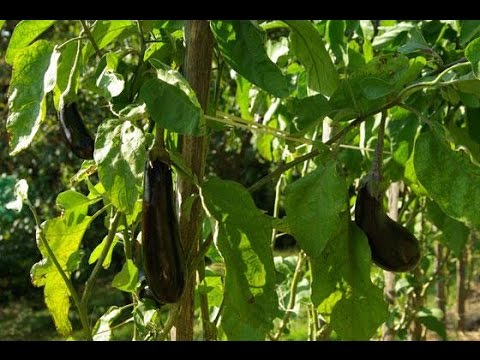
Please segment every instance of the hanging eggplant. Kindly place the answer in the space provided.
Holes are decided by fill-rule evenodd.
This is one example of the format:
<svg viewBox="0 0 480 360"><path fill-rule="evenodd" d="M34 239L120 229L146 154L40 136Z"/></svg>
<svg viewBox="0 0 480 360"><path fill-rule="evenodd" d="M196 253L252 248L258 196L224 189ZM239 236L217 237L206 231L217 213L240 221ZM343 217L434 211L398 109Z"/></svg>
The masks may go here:
<svg viewBox="0 0 480 360"><path fill-rule="evenodd" d="M149 289L160 303L176 303L182 295L185 285L185 264L183 251L181 246L173 194L172 174L168 165L158 159L153 161L147 161L145 171L142 222L142 240L144 268Z"/></svg>
<svg viewBox="0 0 480 360"><path fill-rule="evenodd" d="M68 145L72 152L78 157L87 160L93 159L94 145L94 141L91 135L85 125L75 102L64 104L64 106L60 109L59 116L60 124Z"/></svg>
<svg viewBox="0 0 480 360"><path fill-rule="evenodd" d="M368 181L359 188L355 208L355 222L363 231L366 235L371 249L372 259L378 266L388 271L401 272L409 271L415 268L419 261L420 257L420 249L418 239L404 227L388 217L383 208L382 199L378 199L370 193L368 186Z"/></svg>

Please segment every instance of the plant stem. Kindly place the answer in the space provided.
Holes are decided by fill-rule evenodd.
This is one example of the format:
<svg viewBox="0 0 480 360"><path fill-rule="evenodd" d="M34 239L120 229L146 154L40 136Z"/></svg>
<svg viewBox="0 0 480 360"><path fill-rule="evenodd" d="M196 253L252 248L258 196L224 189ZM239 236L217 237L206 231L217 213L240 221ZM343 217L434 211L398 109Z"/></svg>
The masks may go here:
<svg viewBox="0 0 480 360"><path fill-rule="evenodd" d="M90 298L98 273L100 270L107 255L116 233L116 232L122 213L118 211L115 215L111 223L110 227L105 244L93 270L85 284L85 287L82 298L82 302L83 306L87 307L89 298Z"/></svg>
<svg viewBox="0 0 480 360"><path fill-rule="evenodd" d="M59 50L70 43L75 41L79 41L84 39L88 39L88 37L82 35L74 38L72 38L70 39L59 45L58 45L57 49Z"/></svg>
<svg viewBox="0 0 480 360"><path fill-rule="evenodd" d="M275 341L279 339L282 334L284 329L288 323L293 309L295 305L296 296L297 292L297 286L301 276L300 275L307 257L305 253L302 250L299 254L297 265L293 277L290 290L290 295L289 300L286 311L279 327L276 334L271 338Z"/></svg>
<svg viewBox="0 0 480 360"><path fill-rule="evenodd" d="M88 26L85 21L86 20L80 20L81 23L87 37L90 41L98 57L102 58L102 54Z"/></svg>
<svg viewBox="0 0 480 360"><path fill-rule="evenodd" d="M62 267L58 261L45 236L41 227L37 212L33 206L28 200L26 203L30 209L34 217L35 222L39 233L39 236L44 246L47 251L49 257L54 264L57 270L60 274L64 282L67 287L69 292L72 297L78 312L84 333L87 340L93 340L90 327L87 316L86 309L80 299L80 298L71 281L64 271Z"/></svg>

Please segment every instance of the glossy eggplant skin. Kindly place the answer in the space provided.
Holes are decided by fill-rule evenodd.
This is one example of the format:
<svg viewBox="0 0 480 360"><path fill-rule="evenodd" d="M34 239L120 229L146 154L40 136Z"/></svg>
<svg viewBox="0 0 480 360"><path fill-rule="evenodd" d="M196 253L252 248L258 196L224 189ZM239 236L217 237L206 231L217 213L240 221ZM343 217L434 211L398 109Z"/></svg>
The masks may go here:
<svg viewBox="0 0 480 360"><path fill-rule="evenodd" d="M402 226L391 219L384 212L382 203L369 193L366 183L359 190L357 197L355 208L355 222L363 231L366 235L371 249L372 259L378 266L386 270L396 272L405 272L414 269L420 260L420 252L419 243L415 236Z"/></svg>
<svg viewBox="0 0 480 360"><path fill-rule="evenodd" d="M157 159L151 162L147 162L145 170L142 222L142 235L143 261L146 278L149 288L158 301L163 304L177 302L182 295L185 285L185 267L184 254L181 246L173 193L172 174L168 165Z"/></svg>
<svg viewBox="0 0 480 360"><path fill-rule="evenodd" d="M85 125L75 102L65 104L59 113L60 124L68 145L72 152L78 157L82 159L89 160L93 159L94 145L94 141L91 135Z"/></svg>

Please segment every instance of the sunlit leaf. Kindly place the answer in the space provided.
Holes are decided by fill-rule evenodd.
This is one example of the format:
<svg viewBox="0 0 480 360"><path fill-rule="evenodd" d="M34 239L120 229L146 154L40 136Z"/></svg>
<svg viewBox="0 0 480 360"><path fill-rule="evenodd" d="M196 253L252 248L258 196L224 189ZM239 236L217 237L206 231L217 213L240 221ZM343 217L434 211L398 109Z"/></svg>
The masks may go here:
<svg viewBox="0 0 480 360"><path fill-rule="evenodd" d="M278 299L275 290L275 274L272 251L270 247L271 229L271 221L255 205L248 191L238 183L213 177L202 185L202 195L204 203L208 211L216 221L214 233L215 243L225 260L226 270L224 302L221 325L229 340L264 340L267 333L273 326L272 320L277 314Z"/></svg>

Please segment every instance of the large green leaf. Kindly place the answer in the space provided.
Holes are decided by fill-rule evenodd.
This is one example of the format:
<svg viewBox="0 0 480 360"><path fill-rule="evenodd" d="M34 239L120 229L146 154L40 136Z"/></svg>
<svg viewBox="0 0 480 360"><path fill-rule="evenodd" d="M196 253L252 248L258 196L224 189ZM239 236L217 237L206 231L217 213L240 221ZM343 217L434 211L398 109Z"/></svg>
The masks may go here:
<svg viewBox="0 0 480 360"><path fill-rule="evenodd" d="M397 163L404 166L412 153L414 141L418 125L418 119L414 114L402 108L394 107L389 111L389 120L386 128L390 141L392 157Z"/></svg>
<svg viewBox="0 0 480 360"><path fill-rule="evenodd" d="M293 129L299 132L304 132L309 130L316 125L318 125L329 112L329 105L327 100L322 94L316 94L318 95L301 98L302 99L294 98L288 99L286 106L288 110L292 115L292 122L295 128Z"/></svg>
<svg viewBox="0 0 480 360"><path fill-rule="evenodd" d="M473 71L476 77L480 79L480 38L478 38L474 40L466 47L465 52L465 56L471 64L472 66Z"/></svg>
<svg viewBox="0 0 480 360"><path fill-rule="evenodd" d="M467 241L470 231L464 224L446 215L438 206L435 202L429 200L427 203L427 215L439 230L441 230L443 234L443 239L448 248L452 250L455 256L460 257L463 249Z"/></svg>
<svg viewBox="0 0 480 360"><path fill-rule="evenodd" d="M142 190L142 182L145 163L147 159L145 145L145 138L142 131L129 121L107 120L99 126L97 133L95 144L94 159L98 166L98 172L100 180L104 187L108 196L115 207L120 211L130 214L133 212L137 198Z"/></svg>
<svg viewBox="0 0 480 360"><path fill-rule="evenodd" d="M140 92L140 99L145 102L149 113L154 121L161 127L182 134L201 135L205 129L201 126L202 122L202 110L199 105L194 103L182 89L159 79L148 79L142 86Z"/></svg>
<svg viewBox="0 0 480 360"><path fill-rule="evenodd" d="M9 43L7 51L5 57L6 62L12 65L15 58L21 49L25 48L29 45L40 35L56 22L56 20L22 20L16 25Z"/></svg>
<svg viewBox="0 0 480 360"><path fill-rule="evenodd" d="M68 289L50 257L40 238L39 232L37 230L37 243L43 257L43 259L32 266L31 273L32 283L36 286L44 286L45 303L53 317L56 326L59 332L63 335L68 335L72 330L72 326L68 317L70 306L69 294ZM69 278L69 272L67 272L67 264L69 259L78 249L84 234L91 221L91 217L85 215L87 213L79 213L74 217L57 217L49 220L42 224L42 230L58 262Z"/></svg>
<svg viewBox="0 0 480 360"><path fill-rule="evenodd" d="M206 209L216 221L214 236L215 243L225 260L226 270L224 302L221 325L229 340L264 340L268 331L272 329L274 319L278 310L278 300L275 288L275 272L272 253L270 245L272 228L270 220L255 205L251 196L245 188L238 183L213 177L203 184L201 193Z"/></svg>
<svg viewBox="0 0 480 360"><path fill-rule="evenodd" d="M435 130L430 129L421 133L416 140L414 154L414 162L415 172L420 182L425 188L431 197L446 214L468 225L470 223L476 226L480 226L480 214L477 207L480 202L480 168L472 163L467 155L452 150L449 145L441 134L440 130L435 128Z"/></svg>
<svg viewBox="0 0 480 360"><path fill-rule="evenodd" d="M325 48L324 42L318 31L309 20L289 20L284 22L286 22L292 30L290 37L292 49L299 60L305 67L308 75L308 84L309 88L326 96L332 96L338 85L338 74L328 53Z"/></svg>
<svg viewBox="0 0 480 360"><path fill-rule="evenodd" d="M285 209L291 234L296 238L301 248L311 257L319 257L326 244L341 232L344 219L340 214L347 209L347 187L344 178L338 174L335 162L330 162L325 167L321 166L309 174L287 186L285 190Z"/></svg>
<svg viewBox="0 0 480 360"><path fill-rule="evenodd" d="M0 20L0 31L1 29L2 28L4 23L5 23L6 20Z"/></svg>
<svg viewBox="0 0 480 360"><path fill-rule="evenodd" d="M121 35L124 31L134 27L134 22L131 20L97 20L91 31L94 40L100 50L112 42ZM89 41L83 49L83 59L86 64L89 57L94 53L94 48Z"/></svg>
<svg viewBox="0 0 480 360"><path fill-rule="evenodd" d="M222 20L222 21L210 21L211 28L223 57L229 66L249 81L277 97L287 97L291 91L287 77L283 75L278 66L270 60L266 51L264 43L265 34L261 29L257 27L249 20L231 20L233 21Z"/></svg>
<svg viewBox="0 0 480 360"><path fill-rule="evenodd" d="M387 318L387 306L383 299L382 290L373 285L370 279L371 255L367 239L363 232L353 223L349 221L348 216L344 216L346 224L338 236L330 240L320 256L311 258L312 270L312 300L320 313L328 319L332 328L344 340L367 340L374 334L376 330Z"/></svg>
<svg viewBox="0 0 480 360"><path fill-rule="evenodd" d="M355 70L348 79L342 80L339 86L330 99L331 117L338 121L348 120L360 115L364 115L383 106L395 98L404 86L412 81L420 74L421 70L425 64L425 59L420 57L409 60L406 56L399 54L388 54L375 57L369 62Z"/></svg>
<svg viewBox="0 0 480 360"><path fill-rule="evenodd" d="M480 20L460 20L460 30L459 34L460 44L463 46L480 33Z"/></svg>
<svg viewBox="0 0 480 360"><path fill-rule="evenodd" d="M52 44L44 40L40 40L29 46L18 50L13 63L13 71L8 94L8 98L9 114L7 120L7 130L10 136L10 144L11 150L10 155L15 155L29 146L40 126L40 122L44 119L46 112L46 108L45 95L53 89L56 79L56 70L59 53L54 51Z"/></svg>
<svg viewBox="0 0 480 360"><path fill-rule="evenodd" d="M78 80L80 72L79 55L81 47L80 42L73 42L66 45L61 49L61 53L58 64L57 71L57 79L54 90L54 103L56 110L60 109L60 101L62 98L64 103L77 100L76 99L79 84Z"/></svg>

